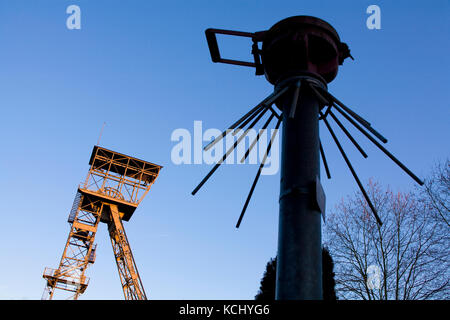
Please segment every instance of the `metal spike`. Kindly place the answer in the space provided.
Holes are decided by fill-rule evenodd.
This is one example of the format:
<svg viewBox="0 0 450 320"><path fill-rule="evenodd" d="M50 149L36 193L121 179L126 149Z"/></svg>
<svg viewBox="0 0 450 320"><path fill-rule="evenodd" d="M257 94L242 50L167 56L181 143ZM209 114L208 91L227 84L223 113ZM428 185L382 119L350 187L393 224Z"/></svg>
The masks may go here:
<svg viewBox="0 0 450 320"><path fill-rule="evenodd" d="M320 140L319 139L319 144L321 157L324 165L328 180L329 179L331 179L331 176L327 162L323 148Z"/></svg>
<svg viewBox="0 0 450 320"><path fill-rule="evenodd" d="M334 114L330 109L329 113L334 120L346 135L350 140L363 156L365 158L367 158L368 157L364 150L363 150L353 137L348 131Z"/></svg>
<svg viewBox="0 0 450 320"><path fill-rule="evenodd" d="M272 93L261 102L253 108L238 120L234 123L227 129L223 131L221 135L217 137L206 145L204 148L205 151L209 150L209 149L222 139L230 132L249 117L250 116L257 110L261 108L266 101L270 98L276 94Z"/></svg>
<svg viewBox="0 0 450 320"><path fill-rule="evenodd" d="M268 109L266 107L262 105L259 109L258 109L243 122L236 128L234 130L232 134L234 136L240 131L255 117L263 111Z"/></svg>
<svg viewBox="0 0 450 320"><path fill-rule="evenodd" d="M245 131L239 137L234 143L232 147L229 148L229 149L223 157L204 178L196 188L192 191L192 195L195 195L198 191L203 185L226 159L242 140L247 134L252 127L257 123L267 110L267 108L265 108L265 110L259 114L259 115Z"/></svg>
<svg viewBox="0 0 450 320"><path fill-rule="evenodd" d="M272 112L276 112L270 106L282 95L289 89L288 85L280 90L272 93L256 106L248 112L242 117L234 123L227 129L223 131L221 135L213 140L204 147L205 152L206 151L210 149L210 148L225 137L230 131L234 129L257 110L258 109L263 106L269 107L270 108ZM279 118L281 117L277 114L275 115Z"/></svg>
<svg viewBox="0 0 450 320"><path fill-rule="evenodd" d="M298 80L295 85L295 89L289 115L289 118L294 118L298 102L301 86L301 80Z"/></svg>
<svg viewBox="0 0 450 320"><path fill-rule="evenodd" d="M262 131L263 133L264 131L267 127L275 115L276 114L272 113L264 125L258 132L257 136L250 145L240 162L243 163L248 156L252 149L259 139Z"/></svg>
<svg viewBox="0 0 450 320"><path fill-rule="evenodd" d="M355 180L357 183L362 193L373 213L377 222L381 227L382 223L378 215L376 210L366 192L358 177L349 160L334 132L325 117L324 119L323 119L328 129L340 151Z"/></svg>
<svg viewBox="0 0 450 320"><path fill-rule="evenodd" d="M371 126L370 122L369 122L363 118L355 112L348 107L346 106L333 95L329 92L318 86L316 86L320 91L324 93L328 96L330 97L332 102L335 102L340 106L348 113L364 126ZM315 86L315 84L311 82L312 86Z"/></svg>
<svg viewBox="0 0 450 320"><path fill-rule="evenodd" d="M333 105L338 109L342 108L344 110L363 126L374 135L381 141L386 144L388 141L387 139L372 127L370 123L355 112L348 107L346 106L334 96L330 93L322 88L318 87L322 92L325 92L333 101Z"/></svg>
<svg viewBox="0 0 450 320"><path fill-rule="evenodd" d="M318 99L324 105L330 105L330 101L329 101L325 98L316 90L314 86L311 82L307 81L307 83L309 87L314 93Z"/></svg>
<svg viewBox="0 0 450 320"><path fill-rule="evenodd" d="M348 115L344 112L338 108L336 109L351 123L361 132L373 143L382 151L393 161L402 169L421 186L425 183L419 178L402 163L393 155L376 140L368 133L361 127Z"/></svg>
<svg viewBox="0 0 450 320"><path fill-rule="evenodd" d="M274 103L275 103L277 99L283 95L290 87L288 86L286 86L276 92L274 92L273 96L267 101L265 103L266 106L270 106Z"/></svg>
<svg viewBox="0 0 450 320"><path fill-rule="evenodd" d="M264 115L269 109L268 108L264 108L264 109L250 125L247 129L248 130L254 127L257 123Z"/></svg>
<svg viewBox="0 0 450 320"><path fill-rule="evenodd" d="M278 114L271 106L269 108L274 116L278 119L281 119L281 116L279 115Z"/></svg>
<svg viewBox="0 0 450 320"><path fill-rule="evenodd" d="M236 225L236 228L239 228L240 225L251 198L260 175L263 167L267 158L268 154L270 151L272 144L273 141L282 120L283 119L279 118L277 123L275 129L274 133L273 133L265 154L263 159L261 163L255 178L249 193L243 208Z"/></svg>
<svg viewBox="0 0 450 320"><path fill-rule="evenodd" d="M328 114L331 109L331 106L329 105L324 113L320 113L319 118L319 120L323 120L322 119L327 117Z"/></svg>
<svg viewBox="0 0 450 320"><path fill-rule="evenodd" d="M358 121L359 122L369 131L381 141L384 143L387 143L388 141L387 139L369 125L366 125L362 122ZM333 106L337 109L339 109L339 106L335 103L333 103ZM357 121L358 120L358 119L354 117Z"/></svg>

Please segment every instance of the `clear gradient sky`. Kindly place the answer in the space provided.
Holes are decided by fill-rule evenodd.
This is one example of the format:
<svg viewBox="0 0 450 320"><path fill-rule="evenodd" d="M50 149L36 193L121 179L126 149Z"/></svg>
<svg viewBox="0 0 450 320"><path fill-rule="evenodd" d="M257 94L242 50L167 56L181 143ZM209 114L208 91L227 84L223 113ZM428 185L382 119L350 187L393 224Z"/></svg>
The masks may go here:
<svg viewBox="0 0 450 320"><path fill-rule="evenodd" d="M272 91L264 77L255 77L253 69L212 63L204 34L206 28L211 27L254 32L267 29L279 20L292 15L310 15L320 17L333 25L350 48L355 61L346 60L329 90L368 120L389 139L388 148L420 176L425 176L434 162L449 156L449 1L276 1L254 0L203 1L23 0L0 0L0 166L1 170L0 299L40 299L45 283L41 276L45 266L57 268L69 230L67 218L78 185L86 176L91 149L96 142L103 122L107 123L101 141L102 146L165 166L150 193L125 227L149 299L252 299L256 293L267 261L276 254L277 240L279 175L261 177L240 230L234 227L257 169L256 165L229 165L222 167L195 197L189 193L210 169L208 165L174 165L171 161L171 133L178 128L193 130L193 120L202 120L205 128L224 128ZM413 181L361 135L352 130L370 157L364 160L341 134L343 145L364 183L371 177L398 190L413 188ZM97 261L87 272L92 281L82 299L124 299L105 225L100 225L97 235ZM325 128L321 127L321 136L331 168L332 181L323 180L329 210L339 199L356 191L357 187ZM224 53L235 58L250 58L250 46L246 41L223 39ZM68 30L66 8L72 4L80 6L82 14L82 30ZM366 8L373 3L381 7L381 30L368 30Z"/></svg>

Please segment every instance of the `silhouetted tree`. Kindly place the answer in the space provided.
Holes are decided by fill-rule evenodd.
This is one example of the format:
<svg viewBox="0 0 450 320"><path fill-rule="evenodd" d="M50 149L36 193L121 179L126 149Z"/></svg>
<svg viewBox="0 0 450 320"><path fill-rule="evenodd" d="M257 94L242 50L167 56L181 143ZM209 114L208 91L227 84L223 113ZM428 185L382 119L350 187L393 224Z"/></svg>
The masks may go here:
<svg viewBox="0 0 450 320"><path fill-rule="evenodd" d="M405 300L450 299L450 257L449 253L450 239L447 222L443 210L441 210L442 215L435 214L432 210L433 206L418 199L418 195L412 192L394 192L389 188L383 188L377 183L370 182L367 191L383 223L381 226L377 224L367 203L360 192L344 200L327 216L326 231L330 251L334 258L336 278L336 290L340 298L349 299L380 300ZM444 196L440 190L436 195ZM436 204L438 198L434 198Z"/></svg>
<svg viewBox="0 0 450 320"><path fill-rule="evenodd" d="M334 273L333 271L334 265L332 258L327 248L322 248L322 274L323 296L323 300L336 300L335 286ZM263 277L261 280L260 287L259 291L255 297L256 300L263 300L268 301L275 300L276 267L277 257L271 259L267 264Z"/></svg>
<svg viewBox="0 0 450 320"><path fill-rule="evenodd" d="M426 178L424 188L420 188L418 192L420 195L420 199L426 206L428 211L434 215L437 219L441 220L450 228L450 160L446 159L445 161L437 163L432 169L431 174Z"/></svg>
<svg viewBox="0 0 450 320"><path fill-rule="evenodd" d="M257 300L263 300L268 301L275 300L275 293L276 271L276 257L270 259L266 266L266 269L260 284L260 289L255 298Z"/></svg>
<svg viewBox="0 0 450 320"><path fill-rule="evenodd" d="M337 300L335 289L335 282L334 263L332 258L327 248L325 246L322 250L322 280L323 296L323 300Z"/></svg>

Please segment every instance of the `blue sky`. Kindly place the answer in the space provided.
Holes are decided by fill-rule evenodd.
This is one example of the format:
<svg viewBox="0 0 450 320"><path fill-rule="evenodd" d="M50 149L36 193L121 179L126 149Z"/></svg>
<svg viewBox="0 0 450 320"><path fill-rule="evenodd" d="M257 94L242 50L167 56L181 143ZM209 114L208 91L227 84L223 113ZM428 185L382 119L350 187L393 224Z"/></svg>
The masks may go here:
<svg viewBox="0 0 450 320"><path fill-rule="evenodd" d="M279 20L292 15L314 15L331 23L350 47L355 61L346 60L329 90L368 120L390 140L387 147L418 175L425 176L433 163L449 156L449 26L449 2L401 1L164 1L0 0L0 147L2 231L0 237L1 266L0 299L40 299L45 283L41 276L45 266L57 267L70 228L66 221L77 186L86 176L91 149L97 140L103 122L107 122L101 141L102 146L165 166L156 183L131 220L124 225L149 299L252 299L256 293L267 261L276 254L277 238L279 175L262 176L241 227L238 231L234 226L257 169L256 165L224 165L195 197L189 193L210 169L208 165L173 165L170 156L174 143L169 138L176 128L193 129L194 120L202 120L204 128L224 128L271 92L272 88L263 77L255 77L253 69L212 63L203 31L209 27L255 32L267 29ZM363 182L372 177L399 190L409 190L414 182L362 136L352 130L370 157L364 160L341 134L344 146ZM124 299L105 225L99 225L97 262L87 271L92 280L82 299ZM357 187L325 128L320 128L333 180L322 179L329 209L340 199L355 192ZM240 39L224 38L222 43L227 57L250 58L250 44ZM82 14L82 30L68 30L66 8L72 4L80 6ZM368 30L366 8L373 3L381 7L381 30Z"/></svg>

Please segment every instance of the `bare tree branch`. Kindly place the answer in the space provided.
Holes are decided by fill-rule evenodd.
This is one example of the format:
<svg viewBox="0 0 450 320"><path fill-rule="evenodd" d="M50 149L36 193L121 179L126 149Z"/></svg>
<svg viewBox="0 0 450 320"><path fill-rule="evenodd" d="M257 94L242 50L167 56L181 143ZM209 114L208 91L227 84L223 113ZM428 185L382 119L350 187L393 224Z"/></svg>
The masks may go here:
<svg viewBox="0 0 450 320"><path fill-rule="evenodd" d="M326 225L327 245L335 261L336 286L337 294L344 299L382 300L387 299L448 299L450 295L449 253L450 241L448 230L448 221L436 212L436 202L440 205L439 209L441 213L449 206L441 187L438 196L433 194L434 202L425 199L421 189L408 193L395 193L388 188L384 191L378 183L369 181L367 191L383 223L382 227L373 219L366 201L360 193L341 201L328 216ZM445 183L450 181L445 174L435 175ZM434 182L426 181L432 185L429 190L436 190Z"/></svg>

